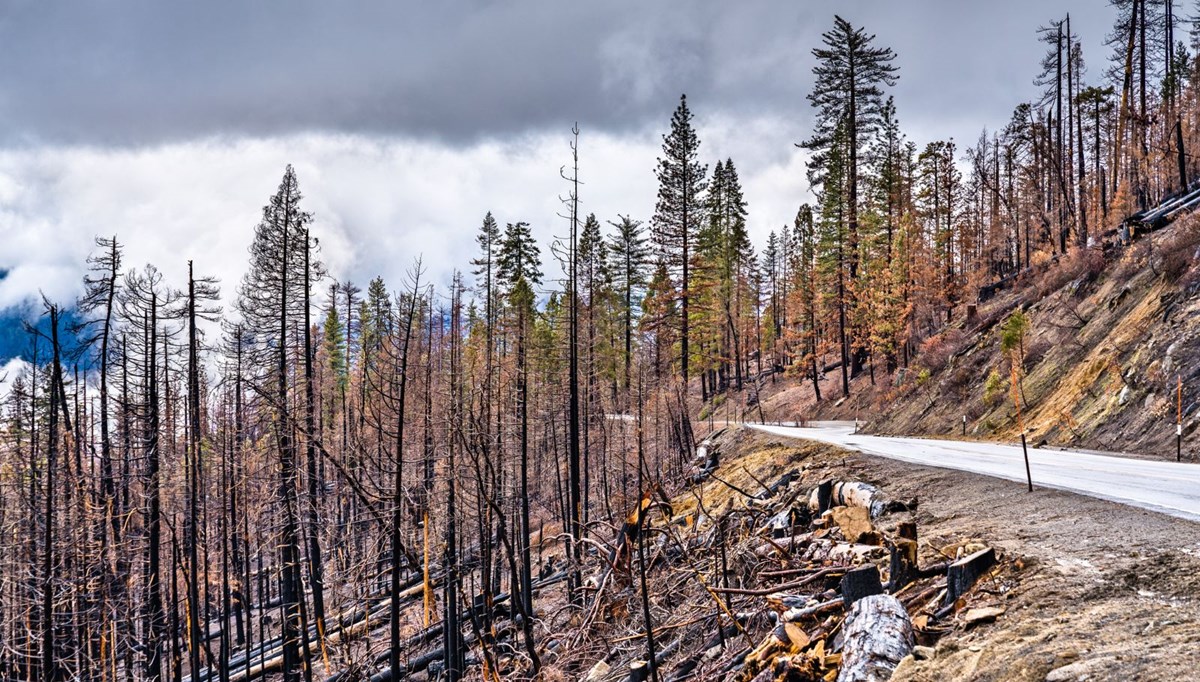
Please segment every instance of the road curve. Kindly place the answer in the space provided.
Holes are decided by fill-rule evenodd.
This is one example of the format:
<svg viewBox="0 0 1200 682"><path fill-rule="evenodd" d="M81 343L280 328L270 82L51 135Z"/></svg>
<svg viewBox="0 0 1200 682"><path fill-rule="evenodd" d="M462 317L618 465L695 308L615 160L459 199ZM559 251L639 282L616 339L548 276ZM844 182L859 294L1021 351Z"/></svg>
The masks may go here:
<svg viewBox="0 0 1200 682"><path fill-rule="evenodd" d="M1200 465L1162 461L1151 461L1057 449L1051 450L1029 447L1029 456L1034 486L1060 489L1200 522ZM1025 483L1026 478L1022 447L992 443L854 434L852 425L828 424L800 427L746 424L750 428L780 436L824 442L872 455L923 465L966 471Z"/></svg>

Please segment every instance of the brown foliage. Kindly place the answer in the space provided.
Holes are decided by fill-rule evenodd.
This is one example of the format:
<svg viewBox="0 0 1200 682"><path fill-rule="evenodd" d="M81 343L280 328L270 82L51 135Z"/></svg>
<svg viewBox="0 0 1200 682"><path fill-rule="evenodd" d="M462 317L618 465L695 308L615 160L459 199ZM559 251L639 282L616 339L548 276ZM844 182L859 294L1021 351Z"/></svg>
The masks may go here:
<svg viewBox="0 0 1200 682"><path fill-rule="evenodd" d="M961 349L967 337L963 330L956 328L949 328L929 338L921 343L918 359L920 364L932 372L937 372L944 368L951 357Z"/></svg>

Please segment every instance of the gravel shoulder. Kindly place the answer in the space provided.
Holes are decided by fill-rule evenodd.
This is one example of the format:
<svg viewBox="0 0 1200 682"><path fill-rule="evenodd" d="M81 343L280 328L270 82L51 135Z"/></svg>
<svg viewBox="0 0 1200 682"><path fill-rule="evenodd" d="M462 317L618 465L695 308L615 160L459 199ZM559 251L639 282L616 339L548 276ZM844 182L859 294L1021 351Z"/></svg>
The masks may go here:
<svg viewBox="0 0 1200 682"><path fill-rule="evenodd" d="M1013 565L999 590L982 585L979 605L1001 606L1006 612L993 623L953 631L938 641L933 659L905 661L892 679L901 681L968 680L1146 680L1196 679L1200 656L1200 524L1081 495L1046 488L1027 493L1023 485L981 475L910 464L825 446L809 465L829 466L832 471L876 484L894 498L920 500L915 516L926 551L955 539L975 537L999 549ZM742 447L805 442L762 433Z"/></svg>

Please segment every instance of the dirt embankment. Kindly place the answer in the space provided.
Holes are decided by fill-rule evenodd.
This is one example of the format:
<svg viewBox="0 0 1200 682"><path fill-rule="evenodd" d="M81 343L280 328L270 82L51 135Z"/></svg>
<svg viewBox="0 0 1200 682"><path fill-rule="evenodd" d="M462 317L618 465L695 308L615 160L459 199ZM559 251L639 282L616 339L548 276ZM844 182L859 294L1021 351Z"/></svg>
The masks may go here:
<svg viewBox="0 0 1200 682"><path fill-rule="evenodd" d="M890 434L961 437L962 417L967 416L967 438L1015 440L1019 433L1010 389L1010 360L1001 350L1001 328L1012 311L1022 310L1030 324L1023 342L1022 412L1031 442L1174 458L1176 408L1183 408L1183 458L1200 458L1200 442L1194 437L1200 425L1200 235L1200 216L1191 216L1122 250L1081 252L1017 281L1014 288L979 306L973 319L966 319L965 304L956 309L954 321L922 344L922 351L905 370L887 376L878 367L873 381L867 372L852 381L851 397L843 401L838 371L829 372L821 383L823 401L815 403L810 382L793 377L764 384L764 411L770 420L861 418L867 431Z"/></svg>

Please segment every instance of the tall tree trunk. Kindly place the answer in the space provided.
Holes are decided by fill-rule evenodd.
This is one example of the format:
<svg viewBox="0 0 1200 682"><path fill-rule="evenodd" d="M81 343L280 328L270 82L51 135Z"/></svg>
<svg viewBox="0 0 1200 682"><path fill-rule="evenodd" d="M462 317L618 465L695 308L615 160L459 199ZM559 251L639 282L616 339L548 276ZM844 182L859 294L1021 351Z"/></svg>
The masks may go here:
<svg viewBox="0 0 1200 682"><path fill-rule="evenodd" d="M281 629L284 682L299 682L301 665L299 643L301 628L299 602L301 598L299 543L296 480L296 451L293 439L287 390L287 369L289 301L291 246L289 242L289 206L285 211L282 245L282 252L279 256L280 288L279 324L277 340L275 400L278 417L275 429L280 462L279 487L278 491L284 514L281 544L281 564L280 583L282 620Z"/></svg>
<svg viewBox="0 0 1200 682"><path fill-rule="evenodd" d="M400 656L401 642L400 627L401 601L399 597L401 590L401 557L405 554L402 540L403 462L406 390L407 386L407 369L412 327L418 297L420 272L419 265L414 278L405 325L403 344L400 354L397 378L398 386L398 398L396 404L396 431L391 523L390 533L391 541L391 578L390 633L391 637L390 666L393 673L400 670Z"/></svg>
<svg viewBox="0 0 1200 682"><path fill-rule="evenodd" d="M570 215L570 231L568 260L569 314L569 347L568 390L569 394L568 463L568 492L569 518L565 520L569 526L570 541L568 590L571 602L577 604L582 603L582 584L581 571L583 529L582 520L580 441L581 435L579 394L578 299L578 141L579 129L576 125L572 130L574 137L572 144L573 170ZM683 369L686 382L686 292L684 296L684 352ZM686 239L685 235L684 287L686 291Z"/></svg>
<svg viewBox="0 0 1200 682"><path fill-rule="evenodd" d="M306 228L304 250L304 329L305 433L308 488L308 570L312 594L314 622L316 627L318 640L323 652L326 627L325 622L323 559L320 544L320 521L319 516L320 494L323 484L318 478L317 455L315 438L316 430L315 415L316 405L313 370L313 345L311 335L311 285L313 277L311 258L312 244Z"/></svg>
<svg viewBox="0 0 1200 682"><path fill-rule="evenodd" d="M201 446L200 437L198 340L196 326L196 293L192 262L188 262L188 298L187 305L188 327L188 431L186 479L188 500L188 514L185 533L188 569L186 586L187 594L186 609L188 633L189 668L193 677L200 675L201 665L200 650L202 641L200 623L201 606L199 593L200 567L198 556L199 534L199 485Z"/></svg>
<svg viewBox="0 0 1200 682"><path fill-rule="evenodd" d="M146 646L148 650L145 667L148 682L158 682L163 679L162 660L162 650L165 626L160 581L161 527L161 510L159 470L160 466L160 423L156 348L157 344L157 297L151 293L148 317L145 330L146 338L146 362L145 375L147 383L147 415L145 439L145 455L147 464L146 491L146 516L147 536L145 584L146 588L145 616L148 639Z"/></svg>

